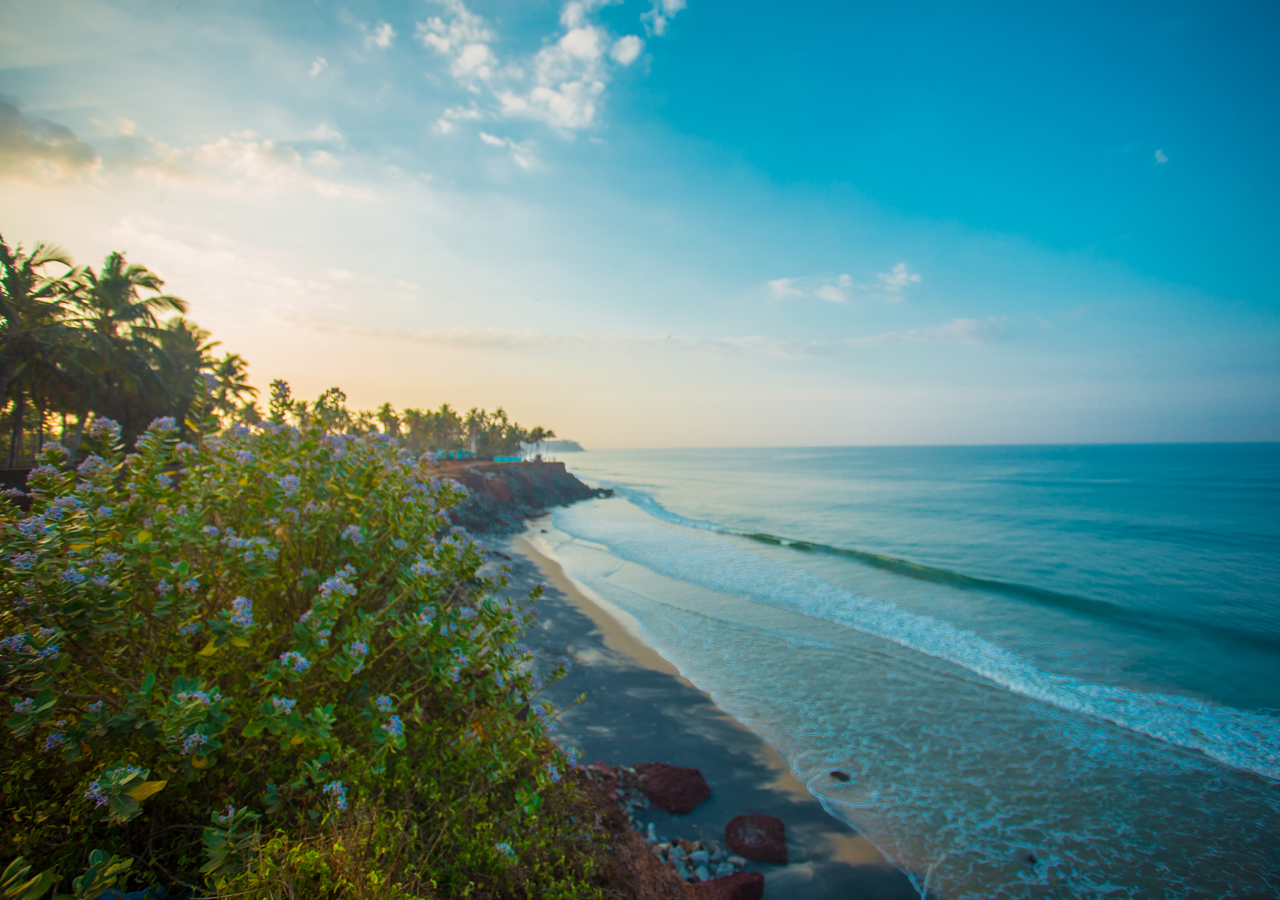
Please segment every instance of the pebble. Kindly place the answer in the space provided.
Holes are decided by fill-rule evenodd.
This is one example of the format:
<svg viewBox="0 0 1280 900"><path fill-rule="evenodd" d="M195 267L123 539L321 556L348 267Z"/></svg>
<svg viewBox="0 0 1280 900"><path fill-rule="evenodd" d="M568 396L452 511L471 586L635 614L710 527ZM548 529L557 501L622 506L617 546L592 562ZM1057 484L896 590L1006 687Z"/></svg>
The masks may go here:
<svg viewBox="0 0 1280 900"><path fill-rule="evenodd" d="M698 881L710 881L711 875L705 864L702 865L698 865L694 872L694 874Z"/></svg>

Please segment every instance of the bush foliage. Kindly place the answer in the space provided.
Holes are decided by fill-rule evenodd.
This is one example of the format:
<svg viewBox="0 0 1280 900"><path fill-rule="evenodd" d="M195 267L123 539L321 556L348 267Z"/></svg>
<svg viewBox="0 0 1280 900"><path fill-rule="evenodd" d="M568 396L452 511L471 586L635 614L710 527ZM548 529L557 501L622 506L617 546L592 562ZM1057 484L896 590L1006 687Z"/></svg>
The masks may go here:
<svg viewBox="0 0 1280 900"><path fill-rule="evenodd" d="M31 509L0 501L0 678L8 717L0 737L0 810L8 837L0 861L17 857L0 878L0 895L33 898L49 891L85 898L132 882L195 885L200 891L248 896L595 896L590 837L557 810L572 801L560 775L569 763L544 736L553 708L536 700L542 685L518 639L538 590L518 601L505 600L506 574L487 563L483 545L449 524L444 512L466 492L384 434L340 434L321 413L301 413L278 381L267 424L231 429L196 446L180 442L174 421L159 418L126 456L115 423L97 418L85 433L92 454L74 467L59 445L47 445L30 479Z"/></svg>

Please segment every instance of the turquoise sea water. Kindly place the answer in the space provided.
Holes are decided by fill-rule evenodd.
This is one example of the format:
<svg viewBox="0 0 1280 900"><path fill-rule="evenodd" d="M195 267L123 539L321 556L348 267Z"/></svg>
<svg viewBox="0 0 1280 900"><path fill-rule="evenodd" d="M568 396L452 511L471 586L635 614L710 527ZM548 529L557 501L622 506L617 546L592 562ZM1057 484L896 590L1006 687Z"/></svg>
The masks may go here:
<svg viewBox="0 0 1280 900"><path fill-rule="evenodd" d="M928 891L943 897L1255 897L1280 895L1280 444L1093 447L879 448L598 452L563 455L573 472L617 495L559 510L542 538L572 577L634 618L641 635L730 712L775 745L832 813L859 828ZM825 774L835 767L854 776L843 784Z"/></svg>

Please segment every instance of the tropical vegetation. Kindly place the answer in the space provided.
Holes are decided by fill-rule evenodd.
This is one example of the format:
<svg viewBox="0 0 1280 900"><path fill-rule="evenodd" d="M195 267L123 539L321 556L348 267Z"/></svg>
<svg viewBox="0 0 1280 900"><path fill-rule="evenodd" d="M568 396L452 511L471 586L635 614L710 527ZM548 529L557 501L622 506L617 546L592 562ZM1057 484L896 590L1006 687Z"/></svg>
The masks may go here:
<svg viewBox="0 0 1280 900"><path fill-rule="evenodd" d="M157 313L185 311L152 274L113 253L99 272L75 269L58 251L39 246L29 254L5 247L0 371L20 449L37 444L27 487L0 499L0 705L0 820L5 821L0 894L6 898L93 897L134 886L161 885L194 896L288 897L609 897L600 875L600 840L580 815L571 771L576 762L547 738L556 710L540 694L568 663L538 659L518 641L541 591L513 592L508 571L478 540L449 524L448 510L467 493L412 444L441 437L499 448L516 427L502 414L461 417L455 428L448 413L351 413L336 388L305 404L282 382L273 382L268 412L257 415L239 357L212 358L209 336L184 319L157 322ZM54 441L47 427L52 414L71 418ZM448 422L452 432L424 430L423 422Z"/></svg>
<svg viewBox="0 0 1280 900"><path fill-rule="evenodd" d="M29 253L0 239L0 415L5 426L4 464L11 468L32 462L48 437L53 437L75 456L86 425L96 415L119 423L127 447L154 418L173 417L183 439L195 439L233 424L260 424L263 414L254 401L258 391L248 381L247 361L235 353L213 354L219 343L182 315L188 310L185 300L163 293L164 281L144 266L129 263L121 252L109 253L99 269L74 265L62 249L39 243ZM387 403L375 411L347 411L343 392L333 388L319 399L319 412L330 428L353 434L383 432L416 452L467 449L480 458L534 452L555 433L540 427L525 430L500 407L493 413L474 408L461 415L445 403L436 410L407 409L400 415ZM299 401L296 412L306 413L308 404Z"/></svg>

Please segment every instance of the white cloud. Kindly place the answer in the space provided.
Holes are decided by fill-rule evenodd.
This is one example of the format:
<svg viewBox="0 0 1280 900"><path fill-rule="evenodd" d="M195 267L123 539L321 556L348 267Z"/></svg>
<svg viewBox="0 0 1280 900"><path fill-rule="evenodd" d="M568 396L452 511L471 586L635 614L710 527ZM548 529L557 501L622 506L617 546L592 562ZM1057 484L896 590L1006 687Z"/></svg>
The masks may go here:
<svg viewBox="0 0 1280 900"><path fill-rule="evenodd" d="M919 329L891 332L864 338L849 339L843 343L853 347L898 343L945 343L978 344L990 343L999 340L1004 336L1001 327L1003 320L997 317L987 317L983 319L957 318L943 324Z"/></svg>
<svg viewBox="0 0 1280 900"><path fill-rule="evenodd" d="M148 140L152 153L148 158L131 160L130 164L139 175L161 183L197 185L220 191L250 191L254 193L282 193L303 190L329 197L349 196L366 197L370 194L365 190L324 177L316 172L331 173L341 167L341 159L329 151L318 150L305 157L292 147L278 144L271 140L258 140L240 132L194 148L175 148L158 141Z"/></svg>
<svg viewBox="0 0 1280 900"><path fill-rule="evenodd" d="M764 356L787 358L843 355L867 347L913 344L988 344L1002 339L1001 318L989 317L982 319L958 318L942 324L919 329L890 332L865 337L831 340L778 339L755 335L733 336L706 339L665 336L631 336L611 334L552 334L531 329L457 327L416 332L376 332L360 329L341 329L355 333L408 340L443 347L500 352L540 351L545 350L616 354L623 353L677 352L698 354ZM338 327L309 318L298 322L320 330L333 330Z"/></svg>
<svg viewBox="0 0 1280 900"><path fill-rule="evenodd" d="M653 6L650 11L642 15L641 19L647 23L653 34L660 36L664 35L670 20L681 10L686 7L686 0L653 0Z"/></svg>
<svg viewBox="0 0 1280 900"><path fill-rule="evenodd" d="M921 282L921 275L909 272L908 267L905 263L898 263L889 273L878 273L876 277L885 291L892 293L900 293L902 289L910 284Z"/></svg>
<svg viewBox="0 0 1280 900"><path fill-rule="evenodd" d="M366 37L366 47L376 47L380 49L387 49L392 46L396 33L392 26L386 22L382 22L370 33Z"/></svg>
<svg viewBox="0 0 1280 900"><path fill-rule="evenodd" d="M327 124L323 123L305 135L310 139L322 143L341 144L344 142L344 137L341 132Z"/></svg>
<svg viewBox="0 0 1280 900"><path fill-rule="evenodd" d="M613 45L610 51L610 56L621 65L628 66L635 61L643 50L644 41L635 35L627 35L618 39Z"/></svg>
<svg viewBox="0 0 1280 900"><path fill-rule="evenodd" d="M614 38L605 28L590 19L593 13L613 0L570 0L561 7L560 22L565 31L524 62L501 65L492 47L496 37L486 19L470 11L461 0L435 0L446 8L444 13L417 24L417 35L423 46L441 53L449 60L451 73L465 89L482 94L485 84L496 104L495 115L540 121L567 135L595 124L603 96L616 66L629 66L640 56L645 44L636 34ZM684 0L659 0L651 17L659 16L663 30L669 17L684 6ZM441 119L436 126L446 134L453 129L452 120Z"/></svg>
<svg viewBox="0 0 1280 900"><path fill-rule="evenodd" d="M457 56L468 46L485 45L494 38L484 18L469 11L460 0L442 0L450 18L447 22L441 17L433 17L417 25L417 36L426 47L435 49L443 54Z"/></svg>
<svg viewBox="0 0 1280 900"><path fill-rule="evenodd" d="M814 291L814 296L827 301L840 303L847 302L849 298L849 292L853 285L852 277L847 274L841 274L835 283L823 285Z"/></svg>
<svg viewBox="0 0 1280 900"><path fill-rule="evenodd" d="M498 62L496 57L487 45L479 43L464 45L456 55L451 68L452 74L457 78L467 78L472 76L487 80L491 75Z"/></svg>
<svg viewBox="0 0 1280 900"><path fill-rule="evenodd" d="M485 114L473 105L469 107L462 107L446 108L440 119L437 120L436 125L441 132L447 134L451 133L456 127L454 123L458 121L479 120L485 118Z"/></svg>
<svg viewBox="0 0 1280 900"><path fill-rule="evenodd" d="M322 56L317 56L311 65L309 73L312 78L316 77L328 66L328 61Z"/></svg>
<svg viewBox="0 0 1280 900"><path fill-rule="evenodd" d="M1167 163L1168 158L1160 148L1155 151L1155 159L1157 164Z"/></svg>
<svg viewBox="0 0 1280 900"><path fill-rule="evenodd" d="M510 148L513 160L522 168L527 169L531 168L536 161L532 154L530 142L519 143L509 138L503 138L481 131L479 135L482 141L489 146Z"/></svg>
<svg viewBox="0 0 1280 900"><path fill-rule="evenodd" d="M771 297L775 299L780 299L797 298L805 296L805 292L795 286L797 278L780 278L782 279L771 280L766 282L768 286Z"/></svg>

